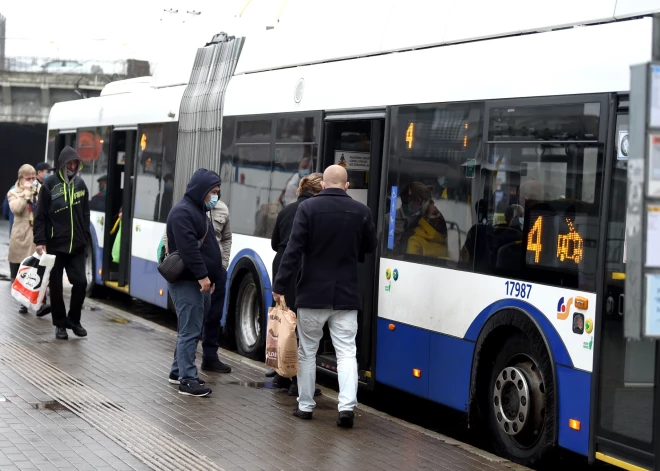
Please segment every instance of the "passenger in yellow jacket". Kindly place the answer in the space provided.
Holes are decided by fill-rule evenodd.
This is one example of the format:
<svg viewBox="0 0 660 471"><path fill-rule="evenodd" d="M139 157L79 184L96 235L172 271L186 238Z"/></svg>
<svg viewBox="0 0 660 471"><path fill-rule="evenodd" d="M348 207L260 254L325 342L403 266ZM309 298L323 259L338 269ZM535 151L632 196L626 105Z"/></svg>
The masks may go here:
<svg viewBox="0 0 660 471"><path fill-rule="evenodd" d="M432 202L428 207L423 217L419 219L418 224L413 231L413 234L409 237L407 245L407 253L409 254L435 258L448 259L447 234L447 230L446 223L442 215Z"/></svg>

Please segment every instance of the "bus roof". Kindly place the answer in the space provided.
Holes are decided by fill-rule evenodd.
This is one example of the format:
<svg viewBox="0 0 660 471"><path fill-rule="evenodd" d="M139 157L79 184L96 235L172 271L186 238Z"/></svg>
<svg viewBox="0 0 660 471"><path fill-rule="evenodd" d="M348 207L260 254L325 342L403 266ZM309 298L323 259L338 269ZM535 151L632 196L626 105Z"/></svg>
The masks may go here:
<svg viewBox="0 0 660 471"><path fill-rule="evenodd" d="M337 0L330 2L311 2L307 0L289 0L282 17L273 28L249 31L235 74L240 74L400 51L578 26L605 23L660 12L660 0L544 0L526 1L514 0Z"/></svg>
<svg viewBox="0 0 660 471"><path fill-rule="evenodd" d="M134 93L122 93L81 100L70 101L55 104L50 111L49 120L49 129L69 130L84 127L111 126L127 126L139 124L168 122L178 120L179 109L185 86L179 86L158 89L152 88L146 88Z"/></svg>

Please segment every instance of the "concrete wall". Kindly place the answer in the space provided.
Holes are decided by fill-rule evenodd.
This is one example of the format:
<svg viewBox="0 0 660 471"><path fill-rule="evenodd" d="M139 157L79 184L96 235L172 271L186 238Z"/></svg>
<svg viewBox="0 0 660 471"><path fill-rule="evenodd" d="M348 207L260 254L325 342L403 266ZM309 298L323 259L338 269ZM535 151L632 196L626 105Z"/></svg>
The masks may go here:
<svg viewBox="0 0 660 471"><path fill-rule="evenodd" d="M99 96L103 87L108 81L107 76L70 74L53 74L7 71L0 71L0 122L31 123L47 123L49 112L52 105L58 102L89 97Z"/></svg>

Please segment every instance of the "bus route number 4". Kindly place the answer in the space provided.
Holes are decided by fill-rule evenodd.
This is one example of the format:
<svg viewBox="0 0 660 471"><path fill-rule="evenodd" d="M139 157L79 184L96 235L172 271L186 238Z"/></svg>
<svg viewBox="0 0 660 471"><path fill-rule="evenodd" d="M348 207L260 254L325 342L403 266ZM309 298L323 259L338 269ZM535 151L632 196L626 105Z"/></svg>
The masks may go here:
<svg viewBox="0 0 660 471"><path fill-rule="evenodd" d="M532 285L528 283L523 283L512 281L506 281L505 284L506 294L509 296L513 296L524 299L529 299L530 295L531 295Z"/></svg>

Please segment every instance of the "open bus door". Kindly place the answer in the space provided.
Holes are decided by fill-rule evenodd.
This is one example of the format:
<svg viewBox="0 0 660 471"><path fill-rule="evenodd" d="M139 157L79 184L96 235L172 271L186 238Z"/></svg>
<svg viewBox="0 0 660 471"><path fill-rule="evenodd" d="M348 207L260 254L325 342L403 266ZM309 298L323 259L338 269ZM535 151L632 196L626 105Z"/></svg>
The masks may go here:
<svg viewBox="0 0 660 471"><path fill-rule="evenodd" d="M626 469L653 469L655 459L654 447L657 431L654 426L654 418L657 414L654 398L656 367L656 341L626 341L623 327L625 294L626 230L626 216L628 109L627 98L619 98L615 106L615 117L610 124L610 150L606 161L611 177L605 171L605 179L610 182L610 189L604 193L609 200L606 235L600 239L606 241L606 251L602 313L596 324L595 358L592 402L593 416L592 429L595 440L592 454L595 458Z"/></svg>
<svg viewBox="0 0 660 471"><path fill-rule="evenodd" d="M108 164L107 189L105 208L105 218L107 222L105 225L102 278L105 285L128 293L129 289L130 259L132 217L132 182L137 133L136 128L116 128L112 131L110 156ZM120 239L118 264L113 254L113 247L118 236ZM121 231L119 222L121 214Z"/></svg>
<svg viewBox="0 0 660 471"><path fill-rule="evenodd" d="M326 115L324 126L324 144L321 165L318 170L322 172L329 165L338 164L346 167L350 184L348 194L354 199L368 206L372 212L374 224L378 218L382 159L384 144L385 110L375 112L335 115ZM373 359L376 308L375 299L375 283L377 283L377 257L375 252L366 256L364 262L359 263L359 278L360 290L363 302L363 310L358 313L357 353L359 377L361 383L372 385L371 374ZM337 369L336 357L326 324L324 331L324 335L319 348L317 359L318 366L336 373Z"/></svg>

